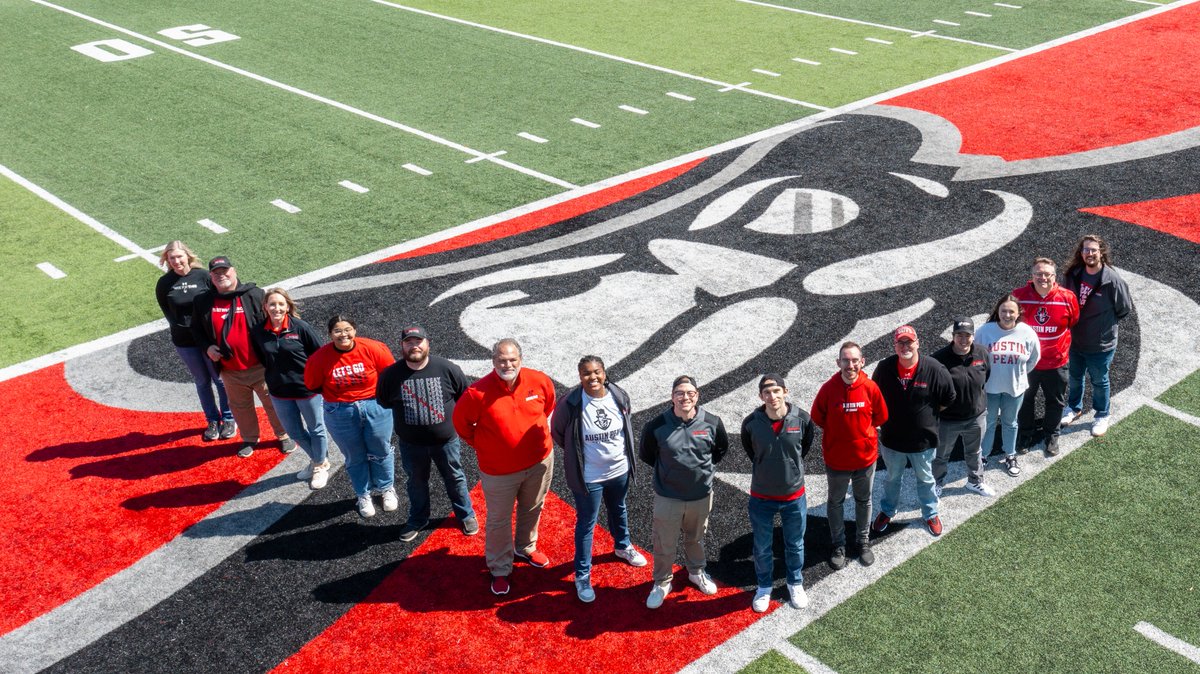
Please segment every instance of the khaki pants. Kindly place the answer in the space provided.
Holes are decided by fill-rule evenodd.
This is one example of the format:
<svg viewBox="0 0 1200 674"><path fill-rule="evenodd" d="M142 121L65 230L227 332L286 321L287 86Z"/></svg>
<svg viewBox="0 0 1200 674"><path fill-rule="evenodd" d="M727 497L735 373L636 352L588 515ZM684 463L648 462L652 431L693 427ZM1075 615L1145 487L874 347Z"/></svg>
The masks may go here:
<svg viewBox="0 0 1200 674"><path fill-rule="evenodd" d="M685 563L689 573L697 573L706 567L706 559L703 543L713 498L711 491L706 497L691 501L672 499L655 494L653 510L652 539L654 564L653 577L655 584L666 585L671 582L680 532L683 536Z"/></svg>
<svg viewBox="0 0 1200 674"><path fill-rule="evenodd" d="M485 555L487 566L493 576L510 576L513 567L514 549L526 554L536 549L540 516L553 471L553 450L544 460L526 469L505 475L491 475L481 472L481 485L487 509L485 540ZM515 548L513 525L514 505L516 514Z"/></svg>
<svg viewBox="0 0 1200 674"><path fill-rule="evenodd" d="M260 437L260 429L253 396L257 395L265 411L277 439L288 438L287 434L279 420L267 390L264 378L264 367L260 364L246 370L222 370L220 376L225 386L230 408L238 427L243 441L250 444L256 444Z"/></svg>

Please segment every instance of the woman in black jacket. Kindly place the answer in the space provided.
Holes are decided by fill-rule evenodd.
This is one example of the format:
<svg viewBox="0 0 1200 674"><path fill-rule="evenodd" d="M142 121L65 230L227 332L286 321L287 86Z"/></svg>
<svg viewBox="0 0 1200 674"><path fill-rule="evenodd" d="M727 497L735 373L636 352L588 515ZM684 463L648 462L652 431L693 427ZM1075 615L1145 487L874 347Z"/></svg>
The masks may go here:
<svg viewBox="0 0 1200 674"><path fill-rule="evenodd" d="M623 389L607 380L603 361L598 356L584 356L578 364L580 383L558 402L552 418L552 437L563 449L566 478L576 504L575 551L575 583L579 599L588 603L595 599L590 577L592 562L593 534L597 521L601 499L605 503L616 556L633 566L644 566L648 561L633 546L628 529L626 495L634 474L633 430L629 397Z"/></svg>
<svg viewBox="0 0 1200 674"><path fill-rule="evenodd" d="M209 275L203 264L188 246L177 240L168 243L160 256L160 265L167 269L156 285L156 298L161 310L169 325L172 343L192 377L208 425L201 436L207 441L232 438L236 432L236 427L224 387L214 363L205 356L203 347L196 342L191 326L194 299L211 288ZM213 391L214 385L218 394L214 399Z"/></svg>
<svg viewBox="0 0 1200 674"><path fill-rule="evenodd" d="M301 319L295 303L285 289L276 287L265 291L264 308L268 320L251 330L251 334L265 368L265 381L276 412L289 437L295 440L310 457L311 464L296 475L299 480L309 480L311 489L321 489L327 484L330 465L328 459L328 440L323 417L323 397L304 386L304 372L309 356L323 345L322 337L311 325Z"/></svg>

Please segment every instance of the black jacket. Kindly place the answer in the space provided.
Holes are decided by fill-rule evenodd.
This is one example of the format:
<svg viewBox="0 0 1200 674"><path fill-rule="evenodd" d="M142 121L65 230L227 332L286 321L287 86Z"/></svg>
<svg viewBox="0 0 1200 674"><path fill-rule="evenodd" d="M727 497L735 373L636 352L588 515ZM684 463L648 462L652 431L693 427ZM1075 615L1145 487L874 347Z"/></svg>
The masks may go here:
<svg viewBox="0 0 1200 674"><path fill-rule="evenodd" d="M955 353L952 344L946 346L934 353L933 357L945 366L951 378L956 395L956 401L940 413L940 418L955 421L963 421L975 419L986 411L986 396L983 388L990 371L990 359L985 348L974 343L969 353L961 356Z"/></svg>
<svg viewBox="0 0 1200 674"><path fill-rule="evenodd" d="M169 269L156 283L156 298L161 310L169 325L172 344L181 347L196 347L196 342L191 328L193 304L198 297L210 291L210 275L202 269L198 268L181 277Z"/></svg>
<svg viewBox="0 0 1200 674"><path fill-rule="evenodd" d="M901 386L897 370L898 356L893 355L880 362L872 377L880 389L888 409L888 419L881 428L879 443L893 450L906 453L917 453L938 445L938 414L940 409L953 405L956 400L956 394L949 374L944 366L931 356L920 356L912 380L907 389Z"/></svg>
<svg viewBox="0 0 1200 674"><path fill-rule="evenodd" d="M206 351L210 346L217 345L220 349L223 357L229 357L228 349L222 336L215 334L211 316L212 309L217 298L240 297L248 328L252 336L257 327L267 319L264 308L265 292L253 283L240 283L232 293L220 294L214 289L198 297L193 305L192 328L197 345ZM226 321L225 326L230 326L232 322ZM254 340L250 339L253 347Z"/></svg>
<svg viewBox="0 0 1200 674"><path fill-rule="evenodd" d="M699 500L710 494L716 463L721 461L728 449L728 437L721 419L699 407L691 420L685 421L674 415L673 408L669 407L643 427L639 449L640 459L654 468L653 480L655 492L662 497L685 501Z"/></svg>
<svg viewBox="0 0 1200 674"><path fill-rule="evenodd" d="M582 387L577 385L558 401L552 419L551 433L554 440L563 450L564 467L568 486L574 493L587 493L587 488L583 476L584 459L583 455L584 447L582 436ZM629 395L617 385L611 382L606 382L605 386L620 410L624 431L625 454L629 467L629 482L633 483L635 476L634 466L633 427Z"/></svg>
<svg viewBox="0 0 1200 674"><path fill-rule="evenodd" d="M323 345L323 338L309 323L294 317L289 317L288 328L279 334L271 331L269 319L251 330L251 337L265 369L265 381L271 395L279 398L304 399L317 394L304 386L304 370L308 357Z"/></svg>
<svg viewBox="0 0 1200 674"><path fill-rule="evenodd" d="M814 434L814 425L808 413L793 404L789 404L780 432L776 434L771 420L762 405L743 420L741 428L742 445L752 464L751 494L772 497L784 497L794 494L804 487L803 457L807 455L812 445Z"/></svg>

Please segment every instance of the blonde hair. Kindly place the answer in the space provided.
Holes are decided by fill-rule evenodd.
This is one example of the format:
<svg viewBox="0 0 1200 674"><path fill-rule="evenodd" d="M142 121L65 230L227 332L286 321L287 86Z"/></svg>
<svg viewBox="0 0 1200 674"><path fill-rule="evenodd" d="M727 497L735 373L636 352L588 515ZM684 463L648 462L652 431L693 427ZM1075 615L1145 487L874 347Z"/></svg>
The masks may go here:
<svg viewBox="0 0 1200 674"><path fill-rule="evenodd" d="M169 253L175 250L180 250L184 252L187 257L189 269L203 268L204 265L197 255L183 242L179 240L175 240L168 243L160 255L159 262L159 266L165 269L169 268L167 261L167 257Z"/></svg>
<svg viewBox="0 0 1200 674"><path fill-rule="evenodd" d="M273 287L265 291L263 303L265 307L271 295L279 295L284 298L287 305L287 314L294 318L300 318L300 313L294 300L284 288L280 287Z"/></svg>

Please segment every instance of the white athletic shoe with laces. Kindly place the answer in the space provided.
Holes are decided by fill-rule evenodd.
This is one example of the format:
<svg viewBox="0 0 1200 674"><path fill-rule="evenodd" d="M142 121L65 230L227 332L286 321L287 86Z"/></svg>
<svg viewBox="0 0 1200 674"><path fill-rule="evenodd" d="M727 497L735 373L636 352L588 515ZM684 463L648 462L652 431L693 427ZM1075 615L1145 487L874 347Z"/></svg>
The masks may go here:
<svg viewBox="0 0 1200 674"><path fill-rule="evenodd" d="M810 604L806 593L802 585L788 585L788 586L790 602L789 603L792 608L799 609L805 608Z"/></svg>
<svg viewBox="0 0 1200 674"><path fill-rule="evenodd" d="M751 605L753 611L757 613L763 613L767 611L770 605L770 596L773 588L757 588L754 594Z"/></svg>
<svg viewBox="0 0 1200 674"><path fill-rule="evenodd" d="M362 518L371 518L377 513L370 494L369 493L358 497L357 498L356 506L359 514Z"/></svg>

